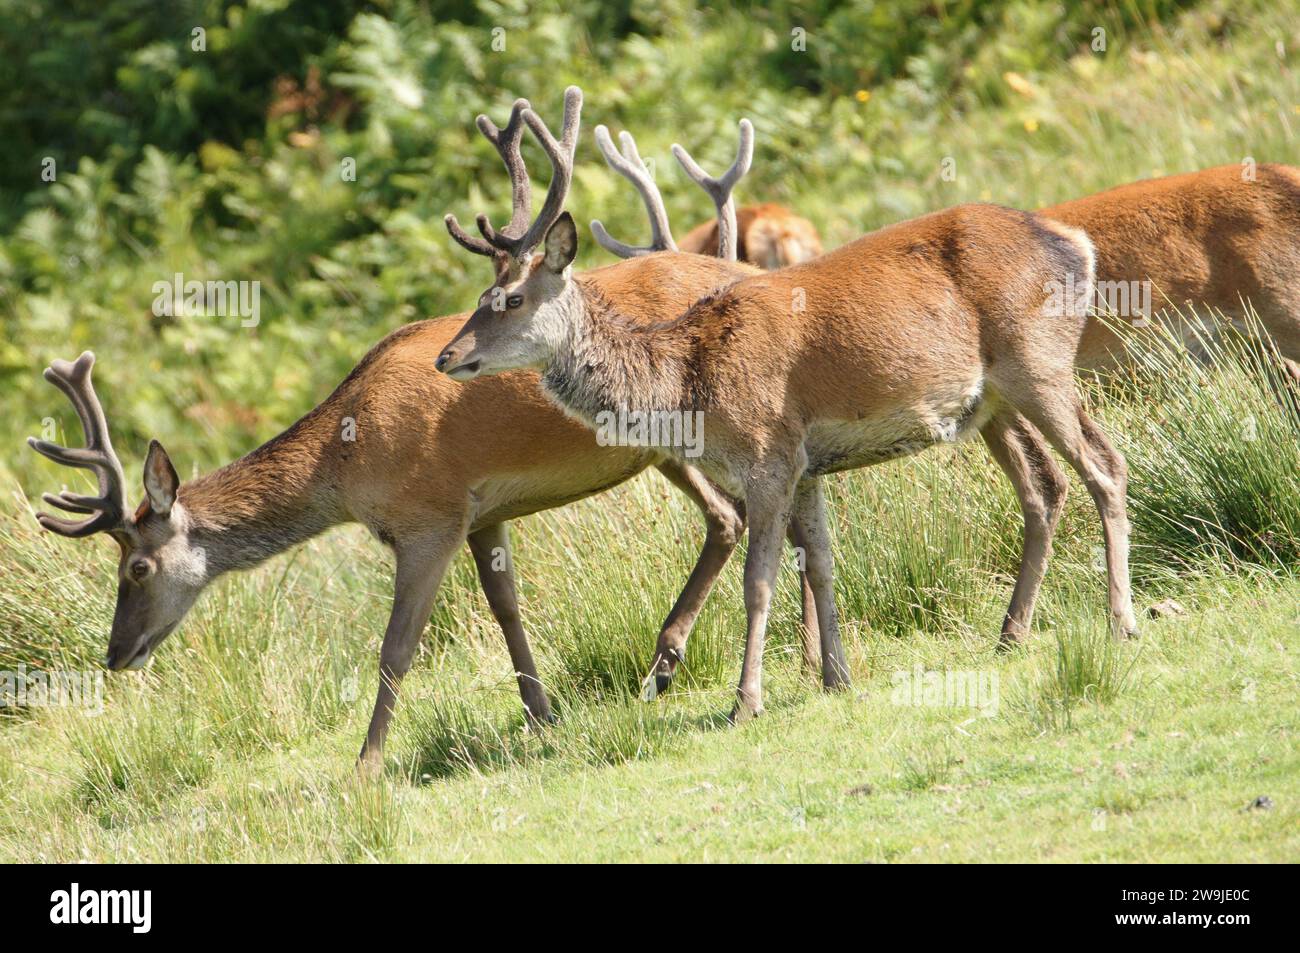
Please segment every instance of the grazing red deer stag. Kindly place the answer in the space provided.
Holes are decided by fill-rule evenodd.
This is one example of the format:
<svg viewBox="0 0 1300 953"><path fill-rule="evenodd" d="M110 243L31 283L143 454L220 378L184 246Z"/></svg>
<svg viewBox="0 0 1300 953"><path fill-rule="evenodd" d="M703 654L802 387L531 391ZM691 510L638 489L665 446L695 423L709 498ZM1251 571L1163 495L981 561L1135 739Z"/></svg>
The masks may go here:
<svg viewBox="0 0 1300 953"><path fill-rule="evenodd" d="M378 768L399 682L412 661L443 573L460 544L468 540L490 608L503 630L528 717L544 723L552 716L520 619L506 521L601 492L654 465L701 507L709 527L698 563L664 624L660 642L681 645L744 526L736 507L697 473L655 448L598 445L589 430L560 412L541 393L534 373L506 374L463 387L427 370L466 318L465 314L404 325L377 344L328 398L278 437L213 473L182 484L161 444L151 443L144 471L145 500L133 512L127 509L125 478L90 378L94 357L88 351L75 362L54 361L44 376L68 395L82 423L88 446L70 449L32 439L33 449L58 462L95 471L100 495L45 495L47 503L91 517L81 522L38 513L44 528L71 538L106 532L119 543L118 597L104 663L111 669L140 668L181 621L204 588L225 572L247 569L337 524L361 522L396 553L396 576L392 611L381 648L379 693L361 757L363 767ZM700 296L757 270L734 262L690 254L598 268L587 275L595 292L648 321L672 317ZM555 169L543 216L557 216L570 178L581 98L573 91L566 98L563 141L550 140ZM478 123L510 169L523 171L520 149L526 101L518 101L503 131L481 116ZM514 176L514 223L527 225L532 213L527 178Z"/></svg>
<svg viewBox="0 0 1300 953"><path fill-rule="evenodd" d="M771 271L813 259L824 252L817 229L810 221L775 203L764 203L740 208L736 211L739 259ZM719 246L719 224L715 219L701 224L690 230L678 243L678 250L711 255Z"/></svg>
<svg viewBox="0 0 1300 953"><path fill-rule="evenodd" d="M1238 166L1227 166L1133 183L1040 210L1040 214L1087 231L1097 250L1098 295L1103 305L1114 305L1120 291L1125 301L1134 301L1132 284L1149 281L1155 311L1166 298L1175 305L1209 306L1238 321L1244 318L1243 299L1252 304L1292 378L1300 384L1300 290L1295 283L1300 271L1300 169L1263 163L1249 176ZM1099 368L1114 364L1123 355L1123 344L1103 320L1090 320L1080 343L1079 360L1083 367ZM1138 319L1152 316L1132 308L1112 308L1120 319Z"/></svg>
<svg viewBox="0 0 1300 953"><path fill-rule="evenodd" d="M1112 628L1118 636L1136 631L1128 571L1125 461L1081 408L1072 373L1094 280L1092 246L1083 232L1035 215L989 205L968 204L880 230L809 263L741 280L693 305L674 321L650 325L630 320L583 275L571 274L578 234L567 212L549 229L540 252L520 247L518 267L501 271L464 327L439 357L436 367L461 382L521 367L540 370L545 392L590 426L610 411L701 411L706 415L703 454L692 462L726 491L745 502L750 535L744 586L749 631L733 720L761 712L761 662L768 611L785 526L792 517L808 542L807 567L821 632L823 686L833 690L849 681L836 616L822 476L902 456L979 431L1015 487L1024 512L1024 552L1001 637L1010 643L1026 637L1066 490L1065 478L1048 453L1050 442L1082 476L1099 510L1106 543Z"/></svg>

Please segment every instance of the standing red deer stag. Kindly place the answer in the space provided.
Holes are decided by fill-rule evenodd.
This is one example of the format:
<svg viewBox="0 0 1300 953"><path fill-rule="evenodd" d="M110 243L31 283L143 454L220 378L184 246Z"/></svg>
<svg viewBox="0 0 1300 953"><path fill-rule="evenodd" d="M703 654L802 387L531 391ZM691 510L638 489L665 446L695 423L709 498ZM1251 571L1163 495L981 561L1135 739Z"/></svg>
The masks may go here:
<svg viewBox="0 0 1300 953"><path fill-rule="evenodd" d="M810 221L775 203L764 203L740 208L736 211L737 225L737 251L739 259L770 271L813 259L824 253L818 230ZM719 225L715 219L694 227L678 243L678 250L711 255L719 248Z"/></svg>
<svg viewBox="0 0 1300 953"><path fill-rule="evenodd" d="M832 690L849 681L833 597L830 546L821 476L881 462L979 432L1015 487L1025 516L1024 552L1001 637L1010 643L1026 637L1066 490L1066 479L1047 451L1050 443L1082 477L1096 503L1105 535L1112 628L1118 636L1137 630L1129 585L1125 462L1080 405L1072 373L1093 284L1093 250L1085 233L1036 215L990 205L966 205L886 228L807 263L738 281L689 307L676 320L650 325L630 319L585 276L571 273L579 239L571 216L561 215L536 248L521 247L511 268L500 271L471 318L438 358L436 367L460 382L524 367L540 371L545 392L590 426L610 411L702 411L706 417L703 454L691 462L746 506L750 537L744 579L748 631L734 720L761 712L761 665L769 605L785 527L791 517L808 543L807 564L821 635L823 685Z"/></svg>

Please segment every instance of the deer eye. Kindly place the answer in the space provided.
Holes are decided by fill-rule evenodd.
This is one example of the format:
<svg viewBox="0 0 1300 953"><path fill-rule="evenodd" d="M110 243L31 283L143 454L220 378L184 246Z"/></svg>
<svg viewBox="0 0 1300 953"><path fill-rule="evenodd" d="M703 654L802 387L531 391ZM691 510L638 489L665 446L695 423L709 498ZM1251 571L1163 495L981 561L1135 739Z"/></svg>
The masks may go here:
<svg viewBox="0 0 1300 953"><path fill-rule="evenodd" d="M149 564L144 560L137 560L130 565L129 572L132 578L137 581L143 580L149 574Z"/></svg>
<svg viewBox="0 0 1300 953"><path fill-rule="evenodd" d="M523 296L518 294L508 296L506 304L510 308L519 308L523 303Z"/></svg>

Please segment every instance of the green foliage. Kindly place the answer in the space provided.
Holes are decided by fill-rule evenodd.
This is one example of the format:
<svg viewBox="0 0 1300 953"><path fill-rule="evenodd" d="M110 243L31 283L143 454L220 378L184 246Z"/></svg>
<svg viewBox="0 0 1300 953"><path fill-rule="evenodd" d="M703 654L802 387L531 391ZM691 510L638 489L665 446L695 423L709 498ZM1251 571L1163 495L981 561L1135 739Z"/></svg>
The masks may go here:
<svg viewBox="0 0 1300 953"><path fill-rule="evenodd" d="M708 213L708 203L674 168L666 146L680 139L708 166L726 161L736 118L751 115L759 133L759 154L742 199L782 200L817 222L831 245L903 216L968 199L993 198L1024 206L1177 166L1239 160L1239 143L1248 140L1257 159L1280 158L1295 72L1260 72L1278 44L1294 43L1285 17L1265 4L1213 1L1181 16L1175 3L1025 3L811 2L728 7L675 3L480 4L303 2L154 4L135 0L58 5L6 0L0 4L0 136L13 153L0 178L0 437L10 447L52 415L66 428L71 416L49 396L37 372L51 358L93 347L120 449L129 455L157 436L183 466L211 467L273 435L326 394L379 336L407 320L464 309L487 279L483 265L454 249L440 222L445 211L501 213L507 195L498 159L471 123L478 110L500 118L522 92L549 118L566 84L579 81L587 93L586 121L633 129L645 154L660 160L664 192L679 234ZM261 322L254 328L215 314L156 317L154 285L179 273L187 279L261 282ZM634 236L645 228L639 204L583 137L570 205L580 219L599 215L616 231ZM1172 81L1184 84L1187 113L1172 124L1141 105ZM1176 44L1235 42L1235 56L1201 62L1169 55ZM1123 115L1106 108L1120 82L1136 91ZM959 162L955 183L937 174L944 155ZM1107 51L1093 53L1092 28L1107 29ZM808 30L805 52L790 48L795 26ZM57 161L54 182L40 178L45 156ZM206 29L206 51L193 50L193 27ZM584 242L584 263L603 260ZM534 170L545 161L529 142Z"/></svg>
<svg viewBox="0 0 1300 953"><path fill-rule="evenodd" d="M338 35L367 3L309 0L233 3L228 0L74 0L56 5L24 0L0 2L0 85L8 92L0 110L0 134L12 152L0 176L0 193L22 193L36 189L41 160L48 155L69 169L82 157L138 159L147 144L169 152L192 152L207 140L223 141L237 146L264 133L264 115L275 93L275 78L303 74L309 62L326 61Z"/></svg>

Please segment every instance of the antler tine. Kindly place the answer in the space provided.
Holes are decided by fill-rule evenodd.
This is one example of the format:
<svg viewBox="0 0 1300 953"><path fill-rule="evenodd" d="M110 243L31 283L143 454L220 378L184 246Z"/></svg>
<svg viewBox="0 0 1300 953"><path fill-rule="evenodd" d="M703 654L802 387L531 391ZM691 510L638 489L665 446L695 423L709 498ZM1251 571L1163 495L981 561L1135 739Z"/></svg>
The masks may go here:
<svg viewBox="0 0 1300 953"><path fill-rule="evenodd" d="M447 214L443 219L454 240L471 252L495 258L506 249L500 244L520 235L525 231L531 218L531 187L521 148L524 125L524 113L531 108L528 99L518 98L513 105L510 117L504 129L497 127L484 113L476 117L476 125L500 155L510 177L512 190L512 214L510 223L500 233L493 229L486 215L481 213L476 216L476 224L484 238L474 237L461 227L454 214Z"/></svg>
<svg viewBox="0 0 1300 953"><path fill-rule="evenodd" d="M44 373L45 378L66 394L79 416L87 445L83 448L67 448L30 437L27 442L33 449L50 459L63 464L92 470L96 474L100 496L87 496L64 491L57 495L43 494L45 502L70 512L91 515L90 519L78 522L42 513L35 514L42 527L69 537L80 537L122 525L125 513L125 476L120 462L113 449L103 409L94 391L91 376L94 360L93 352L86 351L74 362L54 360Z"/></svg>
<svg viewBox="0 0 1300 953"><path fill-rule="evenodd" d="M719 257L734 261L737 257L737 227L734 202L730 196L735 185L749 170L752 160L754 140L752 123L747 119L741 119L739 125L739 142L736 159L728 170L719 178L710 177L679 144L672 145L672 152L688 175L711 195L718 210L719 226Z"/></svg>
<svg viewBox="0 0 1300 953"><path fill-rule="evenodd" d="M471 252L497 258L504 253L518 259L538 245L561 212L572 178L572 164L578 136L582 94L578 87L572 85L566 90L561 139L557 142L539 117L524 99L516 100L510 120L504 130L499 130L484 116L478 117L478 127L498 149L511 175L514 208L510 225L499 231L493 228L484 213L476 216L476 223L484 238L471 237L459 224L454 215L446 214L444 221L453 239ZM531 215L530 184L519 147L522 132L520 119L532 130L551 160L553 173L541 214L528 226Z"/></svg>
<svg viewBox="0 0 1300 953"><path fill-rule="evenodd" d="M599 124L594 131L597 144L610 167L633 183L643 199L651 225L651 245L642 247L631 246L612 238L599 220L592 220L590 227L594 237L601 246L619 257L628 258L660 251L676 251L677 247L672 237L669 221L661 194L649 170L639 155L632 135L626 131L621 132L622 154L615 149L607 128Z"/></svg>
<svg viewBox="0 0 1300 953"><path fill-rule="evenodd" d="M583 98L581 90L576 86L566 88L560 141L555 139L540 117L531 108L524 111L524 119L550 159L553 171L542 211L521 238L508 244L496 243L498 247L507 250L517 258L541 244L547 232L561 214L572 179L573 163L577 142Z"/></svg>
<svg viewBox="0 0 1300 953"><path fill-rule="evenodd" d="M512 194L512 216L509 224L504 231L513 236L521 234L527 227L531 217L531 185L521 150L524 115L531 108L528 99L518 98L513 105L510 117L504 130L500 129L485 115L479 115L476 120L477 126L485 137L495 146L503 161L511 178ZM480 216L480 229L485 223L485 216Z"/></svg>

